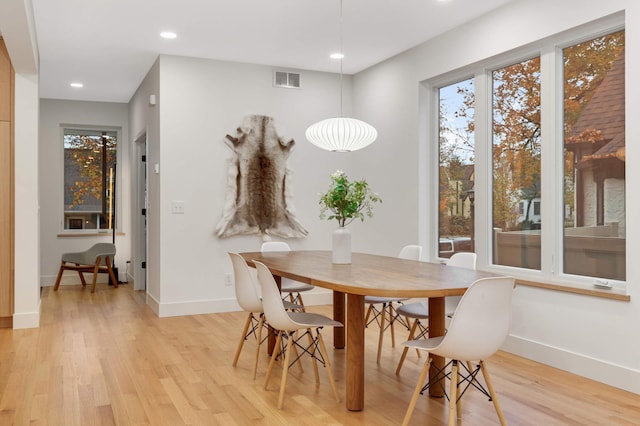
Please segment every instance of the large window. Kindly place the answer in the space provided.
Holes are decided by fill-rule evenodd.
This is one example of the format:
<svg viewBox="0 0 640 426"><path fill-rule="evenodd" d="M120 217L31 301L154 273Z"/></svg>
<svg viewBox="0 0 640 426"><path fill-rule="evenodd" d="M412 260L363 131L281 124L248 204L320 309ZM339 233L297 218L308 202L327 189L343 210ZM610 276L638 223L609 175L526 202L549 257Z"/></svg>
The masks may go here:
<svg viewBox="0 0 640 426"><path fill-rule="evenodd" d="M456 252L465 252L474 251L473 213L474 205L474 147L473 124L474 112L473 79L468 79L438 89L439 121L439 232L439 242L438 257L447 258Z"/></svg>
<svg viewBox="0 0 640 426"><path fill-rule="evenodd" d="M438 217L439 257L447 257L456 250L454 240L470 240L470 250L475 250L491 265L519 268L524 275L539 275L541 279L586 282L626 281L625 145L624 30L603 31L599 26L597 36L589 35L584 27L575 31L539 44L527 54L524 48L512 57L496 58L495 67L484 63L476 69L460 70L475 77L452 84L437 84L433 93L438 102L438 116L433 118L438 126ZM446 75L437 80L446 81Z"/></svg>
<svg viewBox="0 0 640 426"><path fill-rule="evenodd" d="M564 93L564 273L590 276L606 279L625 280L625 153L624 32L621 31L563 48Z"/></svg>
<svg viewBox="0 0 640 426"><path fill-rule="evenodd" d="M63 137L64 153L64 230L89 230L112 229L114 217L115 196L115 164L116 160L117 132L113 131L108 131L65 128Z"/></svg>
<svg viewBox="0 0 640 426"><path fill-rule="evenodd" d="M541 184L540 57L536 57L492 71L492 130L493 198L492 203L493 225L494 264L540 270L541 266L541 220L540 216Z"/></svg>

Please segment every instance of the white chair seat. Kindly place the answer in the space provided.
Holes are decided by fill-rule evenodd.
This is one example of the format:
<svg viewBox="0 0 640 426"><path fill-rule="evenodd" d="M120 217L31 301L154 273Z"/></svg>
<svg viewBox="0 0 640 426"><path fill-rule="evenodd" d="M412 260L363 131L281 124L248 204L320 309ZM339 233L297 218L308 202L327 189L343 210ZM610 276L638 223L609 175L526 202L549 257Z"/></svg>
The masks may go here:
<svg viewBox="0 0 640 426"><path fill-rule="evenodd" d="M281 292L292 293L296 293L313 290L315 286L308 284L295 281L283 280L281 287Z"/></svg>
<svg viewBox="0 0 640 426"><path fill-rule="evenodd" d="M303 306L287 301L283 301L284 308L287 310L293 311L302 310L303 308Z"/></svg>
<svg viewBox="0 0 640 426"><path fill-rule="evenodd" d="M439 346L444 338L444 336L433 337L433 338L417 340L411 340L404 343L403 342L403 346L424 350L430 352Z"/></svg>
<svg viewBox="0 0 640 426"><path fill-rule="evenodd" d="M312 285L304 283L287 278L282 278L280 288L281 293L288 293L290 302L299 304L304 311L304 302L301 293L312 290L316 287ZM285 242L279 241L270 241L262 243L261 252L265 253L268 252L286 252L291 250L289 245Z"/></svg>
<svg viewBox="0 0 640 426"><path fill-rule="evenodd" d="M301 326L310 327L327 326L340 327L344 326L339 322L320 314L311 313L307 312L289 312L290 319Z"/></svg>
<svg viewBox="0 0 640 426"><path fill-rule="evenodd" d="M365 303L372 303L376 304L385 303L397 302L401 301L408 300L408 298L399 298L389 297L369 296L365 296Z"/></svg>
<svg viewBox="0 0 640 426"><path fill-rule="evenodd" d="M403 305L396 310L399 315L411 317L411 318L426 319L429 317L428 304L427 302L416 302Z"/></svg>

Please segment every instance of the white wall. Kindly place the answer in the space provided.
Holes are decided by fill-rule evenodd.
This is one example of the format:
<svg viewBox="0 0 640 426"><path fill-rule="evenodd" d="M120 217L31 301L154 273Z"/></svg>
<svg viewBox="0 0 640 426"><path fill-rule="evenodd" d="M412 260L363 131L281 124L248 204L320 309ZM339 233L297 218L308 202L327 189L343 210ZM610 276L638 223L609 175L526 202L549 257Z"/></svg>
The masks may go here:
<svg viewBox="0 0 640 426"><path fill-rule="evenodd" d="M132 134L160 125L160 132L149 138L148 155L149 169L158 162L160 173L149 175L148 292L150 305L161 316L238 310L232 286L224 286L224 274L232 271L227 251L259 251L262 240L256 235L218 239L213 231L221 217L226 196L227 161L233 153L223 141L225 134L233 134L245 115L262 114L274 117L279 135L295 138L296 144L289 158L288 166L293 170L294 204L298 219L309 231L307 238L288 240L293 249L329 249L332 230L337 224L319 219L318 193L325 191L329 184L329 174L339 168L355 178L368 177L376 191L381 179L362 175L355 166L359 153L342 154L325 152L307 142L304 133L309 124L339 114L339 78L336 74L301 71L302 89L273 88L272 82L273 67L171 56L162 56L146 78L159 82L159 87L146 79L131 103ZM385 233L390 237L396 234L392 228L380 229L378 215L384 215L385 209L393 209L393 204L376 205L375 217L365 222L351 224L354 250L396 254L405 243L371 246L371 241L385 241ZM306 296L305 300L311 303L325 303L331 299L325 290L317 289L315 295ZM351 78L345 77L345 114L350 112ZM185 213L180 215L171 214L171 202L175 200L185 202ZM153 109L160 119L149 114L148 95L156 93L157 104Z"/></svg>
<svg viewBox="0 0 640 426"><path fill-rule="evenodd" d="M121 128L118 150L117 169L118 176L116 181L118 197L117 214L118 232L124 235L116 235L117 253L115 259L119 272L126 270L126 261L130 259L131 249L130 164L129 156L128 111L128 104L41 99L40 107L39 156L40 217L41 285L54 285L62 254L68 252L84 251L96 242L112 242L112 233L107 233L102 236L88 236L58 237L62 229L63 193L63 153L61 125L94 126L105 126ZM62 284L79 284L77 272L65 271ZM100 279L102 283L107 281L107 275L101 274Z"/></svg>
<svg viewBox="0 0 640 426"><path fill-rule="evenodd" d="M14 306L13 329L38 327L40 316L40 301L39 270L40 252L39 247L38 172L38 54L31 2L22 0L3 0L0 4L0 26L15 72L15 164L15 215Z"/></svg>
<svg viewBox="0 0 640 426"><path fill-rule="evenodd" d="M640 75L640 4L632 0L591 1L577 0L532 0L515 2L449 33L358 74L354 80L354 109L362 119L369 121L383 134L393 134L394 148L375 144L367 153L365 162L356 165L362 173L380 179L378 154L383 156L385 163L383 189L407 187L406 193L393 193L394 215L387 211L381 212L376 227L397 226L397 216L414 218L415 205L419 202L421 242L434 242L433 226L437 209L430 205L428 196L435 173L426 156L433 153L424 127L428 105L422 104L420 82L484 60L611 14L624 10L626 18L626 91L627 117L636 117L640 110L638 97L640 82L632 76ZM632 302L622 302L520 286L516 289L511 334L505 346L509 351L635 392L640 394L640 340L637 332L640 321L640 266L633 258L640 250L640 224L630 220L627 224L627 290ZM640 124L631 118L627 123L627 184L626 199L627 213L631 218L640 205L640 196L637 191L630 191L631 185L640 180L640 145L636 143L640 136ZM416 230L401 225L398 232L410 234ZM426 246L428 255L434 255L432 248ZM423 179L415 188L417 175ZM481 217L475 223L485 223Z"/></svg>
<svg viewBox="0 0 640 426"><path fill-rule="evenodd" d="M39 245L38 164L38 78L34 75L16 74L15 81L15 226L15 243L14 308L13 325L14 329L38 327L40 315L39 263L41 256Z"/></svg>
<svg viewBox="0 0 640 426"><path fill-rule="evenodd" d="M157 59L129 103L131 136L133 141L146 134L147 194L147 225L146 239L143 225L137 220L133 220L133 261L134 281L142 279L142 275L146 273L146 284L147 302L154 312L159 315L159 307L161 299L160 277L161 253L160 238L161 233L160 212L160 193L159 176L153 172L154 165L160 163L159 151L160 135L160 110L162 103L162 98L159 94L160 90L160 65ZM132 206L134 210L132 217L136 218L142 206L140 200L144 198L139 188L139 182L132 180ZM141 166L137 159L132 164L132 176L139 176L144 174L138 173ZM135 158L134 152L139 152L139 148L131 144L132 158ZM153 94L156 99L156 105L150 105L150 98ZM141 268L141 263L144 259L147 265L146 270ZM142 251L146 251L146 259L140 258ZM142 247L143 243L147 248Z"/></svg>

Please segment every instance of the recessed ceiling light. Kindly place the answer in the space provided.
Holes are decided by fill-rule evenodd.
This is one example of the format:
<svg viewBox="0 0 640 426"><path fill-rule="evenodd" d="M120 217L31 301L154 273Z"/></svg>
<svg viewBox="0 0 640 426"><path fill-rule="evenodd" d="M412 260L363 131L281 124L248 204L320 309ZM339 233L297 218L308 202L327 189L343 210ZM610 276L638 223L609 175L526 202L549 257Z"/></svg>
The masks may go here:
<svg viewBox="0 0 640 426"><path fill-rule="evenodd" d="M70 86L74 88L82 88L84 86L83 83L77 82L74 82L70 83Z"/></svg>
<svg viewBox="0 0 640 426"><path fill-rule="evenodd" d="M331 59L342 59L344 58L344 54L340 53L332 53L330 56Z"/></svg>
<svg viewBox="0 0 640 426"><path fill-rule="evenodd" d="M169 39L175 39L177 36L177 34L173 32L165 31L166 32L161 32L160 35L162 38Z"/></svg>

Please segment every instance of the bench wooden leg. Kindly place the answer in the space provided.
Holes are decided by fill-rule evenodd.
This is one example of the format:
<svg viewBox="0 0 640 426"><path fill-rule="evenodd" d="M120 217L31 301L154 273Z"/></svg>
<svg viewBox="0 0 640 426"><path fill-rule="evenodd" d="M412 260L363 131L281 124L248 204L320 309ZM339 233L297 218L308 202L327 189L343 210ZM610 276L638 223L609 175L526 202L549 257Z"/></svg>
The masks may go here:
<svg viewBox="0 0 640 426"><path fill-rule="evenodd" d="M118 281L116 278L111 265L111 260L109 256L105 257L106 264L110 279L113 284L114 288L118 288Z"/></svg>
<svg viewBox="0 0 640 426"><path fill-rule="evenodd" d="M66 262L62 261L60 266L56 281L54 287L54 291L57 291L59 287L63 273L64 269L65 263Z"/></svg>
<svg viewBox="0 0 640 426"><path fill-rule="evenodd" d="M84 289L86 286L86 281L84 277L83 272L82 270L78 270L79 278L80 276L81 283ZM78 264L74 264L77 266L75 267L79 267L82 265Z"/></svg>
<svg viewBox="0 0 640 426"><path fill-rule="evenodd" d="M94 268L93 272L93 276L91 293L95 293L96 286L97 280L97 276L99 271L100 263L100 258L97 258Z"/></svg>

